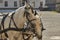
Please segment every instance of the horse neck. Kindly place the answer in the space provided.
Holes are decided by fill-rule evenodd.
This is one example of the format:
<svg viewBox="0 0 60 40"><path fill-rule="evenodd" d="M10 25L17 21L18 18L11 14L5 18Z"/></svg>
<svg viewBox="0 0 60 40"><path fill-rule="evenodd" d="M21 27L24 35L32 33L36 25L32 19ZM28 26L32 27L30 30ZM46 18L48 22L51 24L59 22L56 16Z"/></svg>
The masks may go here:
<svg viewBox="0 0 60 40"><path fill-rule="evenodd" d="M25 9L24 11L24 8L22 8L20 9L19 10L15 12L14 16L14 20L16 24L18 27L19 28L22 28L26 18L24 17L23 17ZM22 27L20 27L20 26L21 26Z"/></svg>

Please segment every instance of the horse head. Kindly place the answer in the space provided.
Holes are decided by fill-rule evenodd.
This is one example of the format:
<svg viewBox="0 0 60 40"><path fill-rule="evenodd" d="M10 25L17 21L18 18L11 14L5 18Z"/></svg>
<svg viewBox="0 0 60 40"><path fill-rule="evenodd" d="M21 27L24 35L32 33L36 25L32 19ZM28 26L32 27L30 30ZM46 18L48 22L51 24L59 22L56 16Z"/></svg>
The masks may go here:
<svg viewBox="0 0 60 40"><path fill-rule="evenodd" d="M32 6L30 4L26 3L25 12L27 20L32 24L30 25L34 25L33 26L31 26L35 28L35 32L40 39L42 35L41 32L42 34L41 29L41 22L39 17L35 15L39 14L37 12L33 10Z"/></svg>

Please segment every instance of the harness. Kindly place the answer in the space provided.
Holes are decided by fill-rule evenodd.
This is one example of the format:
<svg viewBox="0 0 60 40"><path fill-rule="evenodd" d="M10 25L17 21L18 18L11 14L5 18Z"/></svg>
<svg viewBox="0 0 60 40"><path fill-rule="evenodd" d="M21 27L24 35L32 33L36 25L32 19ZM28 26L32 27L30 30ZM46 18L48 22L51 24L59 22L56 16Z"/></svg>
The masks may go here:
<svg viewBox="0 0 60 40"><path fill-rule="evenodd" d="M8 15L8 14L4 16L1 22L0 28L1 27L1 24L4 30L4 22L5 20ZM5 31L5 35L8 39L8 36L6 32ZM2 29L0 29L0 30L1 30ZM1 33L1 32L0 31L0 33Z"/></svg>
<svg viewBox="0 0 60 40"><path fill-rule="evenodd" d="M34 26L36 25L32 24L32 20L33 21L37 19L31 19L30 21L27 15L29 14L26 14L26 19L28 20L27 25L27 27L30 23L32 27L33 28L24 28L26 29L22 28L22 29L17 28L17 26L15 22L13 17L15 13L16 12L12 13L9 24L9 28L8 29L4 29L4 22L6 18L6 16L7 18L9 14L5 15L2 20L1 24L3 28L3 29L1 32L0 30L0 34L5 33L5 35L8 39L8 33L7 35L6 31L11 30L20 31L25 32L27 30L31 31L35 34ZM11 21L13 21L15 28L11 28ZM31 35L25 40L28 40L30 38L32 34L24 34L23 32L23 35ZM24 13L29 13L25 11ZM24 36L23 37L24 39Z"/></svg>
<svg viewBox="0 0 60 40"><path fill-rule="evenodd" d="M9 29L11 26L11 20L13 22L15 27L18 29L13 17L15 13L15 11L11 16L9 24Z"/></svg>
<svg viewBox="0 0 60 40"><path fill-rule="evenodd" d="M25 13L28 13L26 14L26 18L29 21L27 22L27 27L28 27L29 24L32 24L30 25L31 26L31 28L25 28L25 29L28 29L29 31L32 31L35 35L32 34L28 34L29 35L28 38L24 40L28 40L31 37L31 35L33 35L33 37L36 36L36 33L35 33L35 24L32 23L32 21L35 21L36 19L31 19L30 21L28 17L29 16L29 13L26 10ZM23 34L24 35L24 34ZM27 35L27 34L26 35ZM24 37L23 38L24 38Z"/></svg>

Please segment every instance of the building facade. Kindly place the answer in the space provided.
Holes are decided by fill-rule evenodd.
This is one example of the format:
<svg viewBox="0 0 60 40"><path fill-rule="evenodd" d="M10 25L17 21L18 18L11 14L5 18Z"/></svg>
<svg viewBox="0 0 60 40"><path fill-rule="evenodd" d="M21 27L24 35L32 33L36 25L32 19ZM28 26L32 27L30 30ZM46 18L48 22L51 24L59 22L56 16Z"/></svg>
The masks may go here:
<svg viewBox="0 0 60 40"><path fill-rule="evenodd" d="M43 8L45 4L45 0L29 0L29 1L33 7L34 8L38 8L42 6Z"/></svg>
<svg viewBox="0 0 60 40"><path fill-rule="evenodd" d="M39 8L40 6L40 9L47 10L45 9L50 10L56 10L56 2L59 0L29 0L31 4L34 8Z"/></svg>
<svg viewBox="0 0 60 40"><path fill-rule="evenodd" d="M3 8L16 8L20 7L20 0L0 0L0 9Z"/></svg>
<svg viewBox="0 0 60 40"><path fill-rule="evenodd" d="M56 11L60 12L60 0L56 0Z"/></svg>
<svg viewBox="0 0 60 40"><path fill-rule="evenodd" d="M56 6L56 0L45 0L45 4L49 10L55 10Z"/></svg>
<svg viewBox="0 0 60 40"><path fill-rule="evenodd" d="M60 2L57 0L27 0L28 2L29 3L30 3L33 8L48 8L50 10L55 10L56 6L56 2ZM23 1L24 3L24 0L0 0L0 9L8 9L8 8L12 9L13 8L17 8L23 6L24 5Z"/></svg>
<svg viewBox="0 0 60 40"><path fill-rule="evenodd" d="M23 6L23 1L25 0L0 0L0 9L4 8L4 9L8 8L6 9L11 8L9 9L13 8L17 8L21 6ZM35 8L44 7L45 3L45 0L27 0L28 2L29 3L30 3L33 8Z"/></svg>

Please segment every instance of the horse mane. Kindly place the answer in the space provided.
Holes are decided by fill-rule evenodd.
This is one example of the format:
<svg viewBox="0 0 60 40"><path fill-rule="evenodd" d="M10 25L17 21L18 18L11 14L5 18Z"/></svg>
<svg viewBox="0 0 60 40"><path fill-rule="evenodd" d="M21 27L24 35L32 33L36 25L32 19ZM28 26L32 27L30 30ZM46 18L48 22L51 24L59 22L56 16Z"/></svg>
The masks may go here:
<svg viewBox="0 0 60 40"><path fill-rule="evenodd" d="M13 12L9 13L8 17L9 16L11 16L15 11L11 11Z"/></svg>

